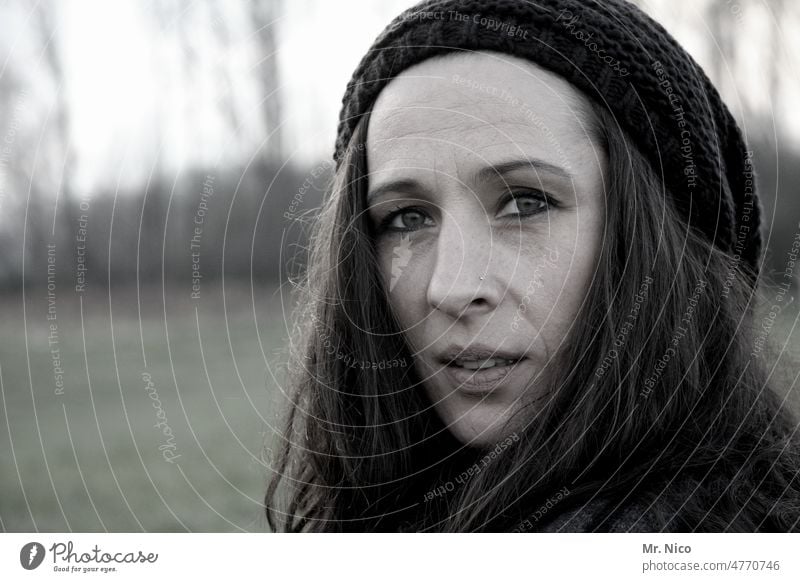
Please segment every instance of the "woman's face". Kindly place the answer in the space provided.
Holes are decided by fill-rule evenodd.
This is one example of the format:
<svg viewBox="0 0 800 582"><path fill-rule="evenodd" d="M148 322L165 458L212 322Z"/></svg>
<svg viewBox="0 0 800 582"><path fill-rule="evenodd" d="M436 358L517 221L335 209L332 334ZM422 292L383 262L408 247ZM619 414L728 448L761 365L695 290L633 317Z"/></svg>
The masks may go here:
<svg viewBox="0 0 800 582"><path fill-rule="evenodd" d="M493 443L515 431L517 424L503 425L522 403L542 395L554 372L557 351L563 346L593 278L604 222L604 153L589 134L589 108L583 97L565 81L527 61L493 53L472 53L433 58L406 70L383 89L375 105L368 128L367 151L369 178L368 213L377 230L377 251L391 306L415 355L415 367L439 416L460 441L477 445Z"/></svg>

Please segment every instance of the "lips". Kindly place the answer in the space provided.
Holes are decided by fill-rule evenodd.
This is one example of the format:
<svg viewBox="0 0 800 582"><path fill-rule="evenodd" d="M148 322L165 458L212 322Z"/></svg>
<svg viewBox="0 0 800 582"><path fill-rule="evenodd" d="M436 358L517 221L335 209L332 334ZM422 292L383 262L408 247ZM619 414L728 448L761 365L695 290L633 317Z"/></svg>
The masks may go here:
<svg viewBox="0 0 800 582"><path fill-rule="evenodd" d="M467 346L463 346L452 344L438 354L438 360L442 363L449 366L457 362L470 362L483 361L492 359L497 360L504 360L516 362L524 358L524 350L516 350L495 348L481 344L474 344Z"/></svg>
<svg viewBox="0 0 800 582"><path fill-rule="evenodd" d="M489 358L476 360L459 358L453 361L450 365L470 370L481 370L496 367L510 366L516 363L519 359Z"/></svg>
<svg viewBox="0 0 800 582"><path fill-rule="evenodd" d="M442 351L438 357L439 362L444 365L443 372L455 385L458 391L470 394L485 394L500 388L510 376L516 376L515 372L526 364L528 360L522 351L492 348L488 346L474 344L469 346L452 345Z"/></svg>

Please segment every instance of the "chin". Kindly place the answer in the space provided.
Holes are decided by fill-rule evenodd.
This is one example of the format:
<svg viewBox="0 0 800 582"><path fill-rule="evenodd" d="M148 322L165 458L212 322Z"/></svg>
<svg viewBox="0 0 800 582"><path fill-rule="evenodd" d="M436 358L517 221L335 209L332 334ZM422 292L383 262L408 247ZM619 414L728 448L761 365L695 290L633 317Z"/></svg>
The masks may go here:
<svg viewBox="0 0 800 582"><path fill-rule="evenodd" d="M515 433L515 431L507 426L507 422L512 413L511 406L506 402L491 403L489 398L470 398L452 394L435 406L435 410L452 435L460 442L467 446L480 447L494 444Z"/></svg>

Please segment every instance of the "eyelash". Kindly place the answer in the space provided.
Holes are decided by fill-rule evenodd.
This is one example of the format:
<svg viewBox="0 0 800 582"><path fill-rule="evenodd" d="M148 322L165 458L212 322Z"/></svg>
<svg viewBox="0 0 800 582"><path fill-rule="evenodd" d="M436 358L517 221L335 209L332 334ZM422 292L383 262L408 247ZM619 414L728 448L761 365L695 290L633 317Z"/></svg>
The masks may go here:
<svg viewBox="0 0 800 582"><path fill-rule="evenodd" d="M544 209L526 214L516 213L502 218L511 218L515 217L522 218L535 216L552 208L558 207L556 201L543 191L532 189L519 189L508 193L499 204L500 210L504 207L511 201L529 197L545 204ZM426 212L421 208L412 206L410 207L398 207L381 220L378 226L378 233L391 232L413 232L420 229L406 228L398 228L390 226L392 222L396 217L408 212L417 212L427 217Z"/></svg>

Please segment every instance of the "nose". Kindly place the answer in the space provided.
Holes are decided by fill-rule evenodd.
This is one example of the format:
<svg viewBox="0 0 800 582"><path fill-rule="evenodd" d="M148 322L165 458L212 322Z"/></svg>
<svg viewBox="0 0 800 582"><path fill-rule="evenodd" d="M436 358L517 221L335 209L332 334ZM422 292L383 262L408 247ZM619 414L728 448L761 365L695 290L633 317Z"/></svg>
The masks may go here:
<svg viewBox="0 0 800 582"><path fill-rule="evenodd" d="M496 274L492 269L492 244L490 227L486 221L474 218L457 218L449 216L442 219L436 243L435 259L427 291L427 300L431 306L455 319L490 312L497 306L501 292Z"/></svg>

